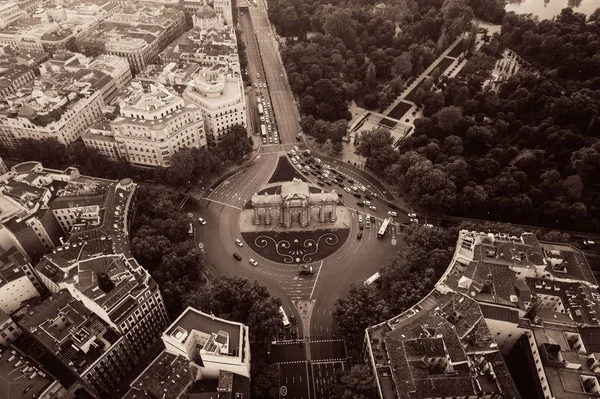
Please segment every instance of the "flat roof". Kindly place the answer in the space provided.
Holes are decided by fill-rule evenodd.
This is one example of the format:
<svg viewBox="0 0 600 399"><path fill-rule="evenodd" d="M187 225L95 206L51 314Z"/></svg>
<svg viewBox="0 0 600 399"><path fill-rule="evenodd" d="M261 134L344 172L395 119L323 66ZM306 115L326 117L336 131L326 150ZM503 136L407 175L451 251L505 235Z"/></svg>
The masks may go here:
<svg viewBox="0 0 600 399"><path fill-rule="evenodd" d="M226 332L229 337L229 351L237 349L241 354L240 342L240 338L242 334L243 324L236 322L227 320L201 312L189 306L180 316L177 320L171 324L167 330L167 334L170 335L178 328L182 328L189 333L193 330L197 330L209 334L218 334L220 330Z"/></svg>
<svg viewBox="0 0 600 399"><path fill-rule="evenodd" d="M33 399L39 396L53 381L51 378L37 368L33 369L35 365L29 362L16 351L0 347L0 398L7 399Z"/></svg>

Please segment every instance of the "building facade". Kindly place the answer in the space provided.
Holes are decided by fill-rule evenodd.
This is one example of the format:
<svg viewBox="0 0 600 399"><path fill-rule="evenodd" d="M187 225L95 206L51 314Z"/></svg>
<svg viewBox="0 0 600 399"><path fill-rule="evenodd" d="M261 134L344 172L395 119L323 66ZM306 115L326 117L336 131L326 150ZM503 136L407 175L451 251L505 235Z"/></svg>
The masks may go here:
<svg viewBox="0 0 600 399"><path fill-rule="evenodd" d="M185 148L200 148L206 145L203 116L200 107L191 101L186 101L164 86L157 84L135 81L128 88L118 99L119 107L119 115L109 122L112 133L100 129L90 130L82 138L87 147L96 149L105 154L110 154L112 159L119 157L127 160L133 164L141 166L153 167L157 166L166 167L170 165L171 157L179 150Z"/></svg>
<svg viewBox="0 0 600 399"><path fill-rule="evenodd" d="M218 145L229 132L230 128L235 125L246 127L246 112L245 95L241 78L224 75L214 71L203 69L197 77L190 82L183 94L183 98L197 104L201 110L204 121L204 125L208 143L212 145Z"/></svg>

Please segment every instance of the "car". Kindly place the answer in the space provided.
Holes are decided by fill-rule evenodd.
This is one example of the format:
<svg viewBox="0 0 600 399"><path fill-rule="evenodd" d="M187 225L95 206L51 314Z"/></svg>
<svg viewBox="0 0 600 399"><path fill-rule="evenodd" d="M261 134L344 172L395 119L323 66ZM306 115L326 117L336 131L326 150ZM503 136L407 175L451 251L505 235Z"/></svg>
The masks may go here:
<svg viewBox="0 0 600 399"><path fill-rule="evenodd" d="M370 228L371 227L371 223L370 218L367 217L365 221L365 226L366 228Z"/></svg>
<svg viewBox="0 0 600 399"><path fill-rule="evenodd" d="M251 259L250 257L249 262L252 266L258 266L258 262L252 258Z"/></svg>
<svg viewBox="0 0 600 399"><path fill-rule="evenodd" d="M377 210L376 206L372 205L368 207L370 208L368 209L371 209L373 211L377 211Z"/></svg>
<svg viewBox="0 0 600 399"><path fill-rule="evenodd" d="M362 201L358 201L360 202L357 202L357 205L361 207L364 207L365 205Z"/></svg>
<svg viewBox="0 0 600 399"><path fill-rule="evenodd" d="M351 189L355 192L359 191L358 190L358 187L356 186L351 186Z"/></svg>
<svg viewBox="0 0 600 399"><path fill-rule="evenodd" d="M298 163L296 159L294 158L292 158L292 163L296 165Z"/></svg>
<svg viewBox="0 0 600 399"><path fill-rule="evenodd" d="M584 240L583 242L583 246L587 248L588 247L590 247L596 245L595 241L591 240Z"/></svg>
<svg viewBox="0 0 600 399"><path fill-rule="evenodd" d="M363 230L364 228L364 224L363 223L359 223L359 230Z"/></svg>
<svg viewBox="0 0 600 399"><path fill-rule="evenodd" d="M388 216L393 217L397 217L397 212L392 211L388 211Z"/></svg>
<svg viewBox="0 0 600 399"><path fill-rule="evenodd" d="M238 261L241 261L242 259L242 257L237 253L233 253L233 257Z"/></svg>
<svg viewBox="0 0 600 399"><path fill-rule="evenodd" d="M344 190L348 193L352 193L352 190L348 187L344 187Z"/></svg>
<svg viewBox="0 0 600 399"><path fill-rule="evenodd" d="M419 220L415 218L411 218L410 221L412 223L419 223Z"/></svg>
<svg viewBox="0 0 600 399"><path fill-rule="evenodd" d="M372 192L371 195L375 198L379 198L379 197L376 193Z"/></svg>
<svg viewBox="0 0 600 399"><path fill-rule="evenodd" d="M434 227L433 224L423 224L424 228L425 227L431 228Z"/></svg>
<svg viewBox="0 0 600 399"><path fill-rule="evenodd" d="M256 75L257 78L260 78L260 74L258 72Z"/></svg>
<svg viewBox="0 0 600 399"><path fill-rule="evenodd" d="M257 88L258 88L258 84L256 83L254 83L254 87Z"/></svg>
<svg viewBox="0 0 600 399"><path fill-rule="evenodd" d="M292 325L296 325L297 324L297 320L294 315L290 315L289 319L292 324Z"/></svg>
<svg viewBox="0 0 600 399"><path fill-rule="evenodd" d="M344 188L345 188L345 185L341 182L338 181L338 183L339 187Z"/></svg>
<svg viewBox="0 0 600 399"><path fill-rule="evenodd" d="M410 218L415 218L417 217L416 213L409 213L406 215Z"/></svg>
<svg viewBox="0 0 600 399"><path fill-rule="evenodd" d="M359 185L359 188L363 193L367 191L366 187L362 185Z"/></svg>
<svg viewBox="0 0 600 399"><path fill-rule="evenodd" d="M363 205L370 206L371 204L371 202L367 200L366 200L362 202L365 204Z"/></svg>
<svg viewBox="0 0 600 399"><path fill-rule="evenodd" d="M320 186L324 186L324 183L322 181L318 181L317 184Z"/></svg>
<svg viewBox="0 0 600 399"><path fill-rule="evenodd" d="M353 179L349 178L348 181L350 184L354 184L355 182Z"/></svg>
<svg viewBox="0 0 600 399"><path fill-rule="evenodd" d="M368 200L372 200L372 198L369 194L365 194L364 197Z"/></svg>
<svg viewBox="0 0 600 399"><path fill-rule="evenodd" d="M307 267L306 264L299 269L298 275L302 276L309 275L314 275L314 272L312 266L311 267Z"/></svg>
<svg viewBox="0 0 600 399"><path fill-rule="evenodd" d="M199 216L198 221L201 225L206 225L207 222L201 217L200 218Z"/></svg>
<svg viewBox="0 0 600 399"><path fill-rule="evenodd" d="M333 183L331 181L327 180L324 182L328 185L332 185Z"/></svg>
<svg viewBox="0 0 600 399"><path fill-rule="evenodd" d="M295 157L297 153L296 152L295 150L291 150L292 157Z"/></svg>
<svg viewBox="0 0 600 399"><path fill-rule="evenodd" d="M269 143L272 144L273 142L273 141L272 137L269 137Z"/></svg>
<svg viewBox="0 0 600 399"><path fill-rule="evenodd" d="M358 198L361 198L362 196L361 194L357 192L353 192L353 195Z"/></svg>
<svg viewBox="0 0 600 399"><path fill-rule="evenodd" d="M263 144L267 144L267 139L265 138L263 138L262 141Z"/></svg>
<svg viewBox="0 0 600 399"><path fill-rule="evenodd" d="M356 236L357 239L361 239L363 235L363 234L360 230L357 234L357 238Z"/></svg>
<svg viewBox="0 0 600 399"><path fill-rule="evenodd" d="M311 167L307 165L306 164L305 168L307 171L311 171Z"/></svg>
<svg viewBox="0 0 600 399"><path fill-rule="evenodd" d="M292 340L296 340L297 338L297 334L296 330L291 330L291 338Z"/></svg>
<svg viewBox="0 0 600 399"><path fill-rule="evenodd" d="M397 204L395 204L392 202L388 201L387 204L390 208L394 209L398 209L396 205Z"/></svg>
<svg viewBox="0 0 600 399"><path fill-rule="evenodd" d="M235 242L238 247L242 247L244 246L243 242L239 239L235 239Z"/></svg>
<svg viewBox="0 0 600 399"><path fill-rule="evenodd" d="M363 222L363 217L360 213L358 216L358 222L361 223Z"/></svg>

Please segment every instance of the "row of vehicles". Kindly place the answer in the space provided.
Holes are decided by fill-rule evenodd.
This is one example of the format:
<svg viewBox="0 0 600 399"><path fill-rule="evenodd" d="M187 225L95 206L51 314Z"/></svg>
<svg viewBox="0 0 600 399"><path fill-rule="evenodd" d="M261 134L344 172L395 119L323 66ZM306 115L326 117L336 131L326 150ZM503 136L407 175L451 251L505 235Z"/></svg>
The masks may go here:
<svg viewBox="0 0 600 399"><path fill-rule="evenodd" d="M262 142L264 144L279 144L279 136L277 130L275 129L274 118L272 107L266 96L262 90L267 88L266 83L254 83L254 84L258 106L259 116L261 124L260 130ZM260 79L260 74L257 73L256 78Z"/></svg>

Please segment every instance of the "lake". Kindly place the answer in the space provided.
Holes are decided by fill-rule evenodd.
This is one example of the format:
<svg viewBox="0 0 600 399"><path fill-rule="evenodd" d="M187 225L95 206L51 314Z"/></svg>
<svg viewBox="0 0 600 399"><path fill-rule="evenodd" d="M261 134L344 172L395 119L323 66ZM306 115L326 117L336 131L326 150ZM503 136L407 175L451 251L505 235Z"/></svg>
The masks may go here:
<svg viewBox="0 0 600 399"><path fill-rule="evenodd" d="M550 19L556 15L558 15L563 8L568 7L572 7L574 11L588 15L590 15L595 9L600 7L600 2L597 0L507 0L506 11L513 11L520 14L525 14L530 13L538 16L540 20L545 19Z"/></svg>

